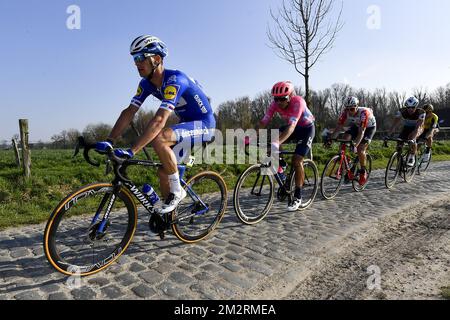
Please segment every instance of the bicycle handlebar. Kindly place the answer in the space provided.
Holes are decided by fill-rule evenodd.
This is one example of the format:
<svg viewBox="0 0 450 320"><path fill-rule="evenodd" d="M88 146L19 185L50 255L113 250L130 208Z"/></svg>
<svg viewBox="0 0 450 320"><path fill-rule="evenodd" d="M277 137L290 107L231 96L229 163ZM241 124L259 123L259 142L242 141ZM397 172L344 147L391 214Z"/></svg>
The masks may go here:
<svg viewBox="0 0 450 320"><path fill-rule="evenodd" d="M354 143L353 140L336 139L331 139L331 141L335 141L340 143L348 145L352 147L354 147Z"/></svg>
<svg viewBox="0 0 450 320"><path fill-rule="evenodd" d="M127 182L131 182L131 180L126 178L120 173L120 169L121 169L123 165L127 163L127 159L123 159L118 157L114 154L114 149L110 148L105 152L101 152L95 149L96 145L94 144L87 144L83 136L78 137L78 142L75 148L74 157L79 153L80 148L83 148L83 156L88 163L94 166L99 167L101 163L94 161L90 158L89 153L91 150L95 150L97 153L105 155L109 158L109 160L113 162L114 171L116 175L122 180Z"/></svg>
<svg viewBox="0 0 450 320"><path fill-rule="evenodd" d="M405 139L397 138L386 136L384 138L384 142L383 146L386 147L388 147L388 141L400 142L402 143L413 144L417 142L414 140L409 140Z"/></svg>

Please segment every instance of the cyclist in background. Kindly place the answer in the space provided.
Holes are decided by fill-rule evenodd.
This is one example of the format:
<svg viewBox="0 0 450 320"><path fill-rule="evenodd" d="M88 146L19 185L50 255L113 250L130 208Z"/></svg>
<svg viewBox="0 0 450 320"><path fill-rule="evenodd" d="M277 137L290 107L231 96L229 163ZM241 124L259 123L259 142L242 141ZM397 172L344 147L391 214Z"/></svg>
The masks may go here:
<svg viewBox="0 0 450 320"><path fill-rule="evenodd" d="M200 144L205 141L212 141L216 124L212 109L207 97L199 83L182 72L177 70L164 69L163 61L168 52L166 45L155 36L144 35L133 40L130 49L130 53L133 57L137 70L142 78L139 84L137 91L128 108L123 110L109 136L107 141L97 143L97 149L103 151L112 146L114 140L119 137L132 121L135 114L148 96L152 95L162 102L155 115L149 122L144 132L135 143L132 148L127 150L119 149L114 150L117 156L125 158L131 158L150 142L163 165L158 170L162 195L166 200L162 206L161 213L167 213L173 211L186 194L180 183L180 179L177 164L178 159L183 158L186 154L176 155L172 149L176 145L183 143L182 153L193 144ZM170 127L164 128L169 117L173 111L180 119L180 123Z"/></svg>
<svg viewBox="0 0 450 320"><path fill-rule="evenodd" d="M279 140L272 142L273 148L280 150L280 145L288 141L295 141L297 144L294 155L292 160L292 164L295 169L295 186L294 199L288 206L288 211L296 211L302 205L302 188L304 184L304 172L303 161L306 155L310 152L315 134L315 118L308 108L304 99L300 96L296 95L293 84L289 81L283 81L275 84L272 89L272 95L274 100L270 105L264 117L260 122L257 128L266 128L276 112L287 122L287 125L280 128L280 133ZM283 170L279 167L279 172Z"/></svg>
<svg viewBox="0 0 450 320"><path fill-rule="evenodd" d="M420 102L415 96L409 98L405 101L404 108L400 109L395 116L394 122L389 134L391 136L402 121L404 125L402 130L399 136L400 139L415 141L411 145L410 152L407 159L407 166L413 167L415 164L415 156L417 152L417 145L416 141L418 137L422 134L423 130L423 126L425 119L426 114L424 110L418 107Z"/></svg>
<svg viewBox="0 0 450 320"><path fill-rule="evenodd" d="M424 124L424 132L419 136L418 140L422 139L426 141L426 149L423 160L427 162L430 160L431 154L430 152L432 148L434 134L438 131L439 117L433 112L434 108L432 104L429 103L422 106L426 113Z"/></svg>
<svg viewBox="0 0 450 320"><path fill-rule="evenodd" d="M339 118L336 129L330 139L336 139L341 130L345 127L351 126L345 133L342 138L344 140L354 140L355 150L357 153L361 168L359 174L359 185L365 185L367 181L368 173L366 166L367 158L367 150L376 132L376 120L374 115L372 109L359 106L359 99L353 96L349 96L344 101L344 109ZM327 141L327 145L331 145L332 140Z"/></svg>

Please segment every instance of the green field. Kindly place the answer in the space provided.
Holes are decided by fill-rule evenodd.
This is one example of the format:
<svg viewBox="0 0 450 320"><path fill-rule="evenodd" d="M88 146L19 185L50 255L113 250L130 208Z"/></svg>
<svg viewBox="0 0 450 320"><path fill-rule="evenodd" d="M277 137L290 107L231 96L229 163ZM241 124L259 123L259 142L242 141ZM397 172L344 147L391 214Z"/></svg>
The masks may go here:
<svg viewBox="0 0 450 320"><path fill-rule="evenodd" d="M16 167L13 152L9 150L0 150L0 229L7 227L37 223L46 221L52 211L59 202L63 198L70 192L86 184L99 181L110 182L113 175L105 176L105 165L99 168L91 166L85 162L81 155L73 158L73 150L32 150L32 178L28 181L24 180L21 169ZM186 175L191 176L197 172L208 169L221 173L227 184L229 192L232 193L234 185L239 175L248 165L233 165L215 164L213 165L198 165L188 171ZM129 175L139 187L146 182L151 184L158 191L158 179L154 169L142 168L130 168ZM395 148L392 142L389 148L383 148L381 142L373 142L370 152L374 160L374 169L382 168L386 166L388 158ZM314 158L319 167L319 175L325 163L338 149L336 144L330 149L326 150L319 143L313 146ZM433 151L434 161L450 160L450 141L436 142Z"/></svg>

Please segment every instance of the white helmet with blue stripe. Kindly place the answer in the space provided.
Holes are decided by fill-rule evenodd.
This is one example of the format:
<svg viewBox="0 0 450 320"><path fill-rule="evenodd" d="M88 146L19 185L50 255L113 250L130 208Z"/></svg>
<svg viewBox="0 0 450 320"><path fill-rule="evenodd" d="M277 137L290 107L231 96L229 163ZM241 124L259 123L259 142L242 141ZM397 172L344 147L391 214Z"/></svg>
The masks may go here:
<svg viewBox="0 0 450 320"><path fill-rule="evenodd" d="M405 101L405 107L410 108L416 108L419 104L419 100L415 97L413 96L409 98Z"/></svg>
<svg viewBox="0 0 450 320"><path fill-rule="evenodd" d="M137 37L132 43L130 47L130 54L132 55L140 53L145 53L157 55L161 56L163 58L168 55L168 51L166 45L158 38L154 36L146 35L142 35L144 36Z"/></svg>

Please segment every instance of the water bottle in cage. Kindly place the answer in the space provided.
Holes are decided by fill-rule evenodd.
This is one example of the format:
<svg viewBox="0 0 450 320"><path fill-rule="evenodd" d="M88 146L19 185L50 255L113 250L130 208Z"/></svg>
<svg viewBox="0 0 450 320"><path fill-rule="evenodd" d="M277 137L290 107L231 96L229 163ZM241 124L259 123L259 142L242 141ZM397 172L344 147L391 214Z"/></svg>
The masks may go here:
<svg viewBox="0 0 450 320"><path fill-rule="evenodd" d="M159 197L154 190L149 184L144 184L142 190L152 205L155 205L160 199Z"/></svg>
<svg viewBox="0 0 450 320"><path fill-rule="evenodd" d="M278 174L282 182L284 183L287 177L286 174L286 170L288 165L284 159L280 157L279 162Z"/></svg>

